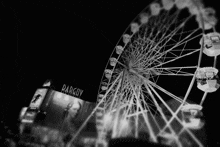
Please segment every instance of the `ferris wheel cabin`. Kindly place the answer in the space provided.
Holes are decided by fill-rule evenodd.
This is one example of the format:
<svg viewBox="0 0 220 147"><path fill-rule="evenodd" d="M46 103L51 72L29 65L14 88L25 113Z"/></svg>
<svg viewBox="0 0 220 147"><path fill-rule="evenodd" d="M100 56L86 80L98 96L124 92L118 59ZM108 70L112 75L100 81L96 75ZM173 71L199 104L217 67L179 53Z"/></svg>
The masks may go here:
<svg viewBox="0 0 220 147"><path fill-rule="evenodd" d="M197 71L196 75L197 81L197 85L198 89L199 89L205 92L210 92L208 93L214 92L220 87L220 83L219 78L217 74L218 74L218 69L211 67L202 67L204 68L199 68Z"/></svg>
<svg viewBox="0 0 220 147"><path fill-rule="evenodd" d="M216 32L212 33L210 33L203 36L205 37L200 40L200 44L202 43L202 39L204 39L204 48L203 53L210 57L214 57L220 55L220 34Z"/></svg>

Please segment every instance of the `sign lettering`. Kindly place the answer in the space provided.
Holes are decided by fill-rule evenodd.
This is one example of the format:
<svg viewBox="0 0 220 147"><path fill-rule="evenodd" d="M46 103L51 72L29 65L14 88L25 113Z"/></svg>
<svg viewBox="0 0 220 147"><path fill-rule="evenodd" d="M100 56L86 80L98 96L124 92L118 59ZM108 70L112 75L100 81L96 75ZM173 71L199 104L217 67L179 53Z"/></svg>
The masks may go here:
<svg viewBox="0 0 220 147"><path fill-rule="evenodd" d="M73 88L72 86L68 86L65 84L64 84L61 91L62 92L73 96L76 97L80 98L83 92L83 90L78 88Z"/></svg>

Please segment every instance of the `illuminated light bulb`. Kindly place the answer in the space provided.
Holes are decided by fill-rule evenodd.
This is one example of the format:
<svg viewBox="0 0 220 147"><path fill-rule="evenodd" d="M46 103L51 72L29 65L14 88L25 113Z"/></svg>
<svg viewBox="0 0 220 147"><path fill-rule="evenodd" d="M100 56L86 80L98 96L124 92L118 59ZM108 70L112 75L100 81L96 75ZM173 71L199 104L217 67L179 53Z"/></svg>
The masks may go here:
<svg viewBox="0 0 220 147"><path fill-rule="evenodd" d="M174 1L172 0L162 0L162 4L164 9L166 10L170 10L174 5Z"/></svg>
<svg viewBox="0 0 220 147"><path fill-rule="evenodd" d="M67 95L65 95L64 99L65 101L69 101L69 96Z"/></svg>
<svg viewBox="0 0 220 147"><path fill-rule="evenodd" d="M142 13L140 16L140 21L142 24L146 24L148 22L149 18L149 14L145 13Z"/></svg>
<svg viewBox="0 0 220 147"><path fill-rule="evenodd" d="M192 2L188 0L176 0L175 3L177 7L177 8L182 9L187 7L194 4L190 3Z"/></svg>
<svg viewBox="0 0 220 147"><path fill-rule="evenodd" d="M58 99L62 98L62 93L58 92L57 94L57 98L60 98Z"/></svg>
<svg viewBox="0 0 220 147"><path fill-rule="evenodd" d="M139 25L138 24L133 22L133 24L132 22L130 28L131 26L131 30L133 34L139 31Z"/></svg>
<svg viewBox="0 0 220 147"><path fill-rule="evenodd" d="M151 15L154 16L158 15L160 12L161 8L159 4L160 3L152 3L150 6L151 11Z"/></svg>
<svg viewBox="0 0 220 147"><path fill-rule="evenodd" d="M72 108L77 109L81 108L80 107L79 103L74 103L72 106Z"/></svg>
<svg viewBox="0 0 220 147"><path fill-rule="evenodd" d="M128 120L124 118L125 119L120 120L120 126L118 132L119 130L119 135L122 137L124 137L130 134L131 130L130 129L130 125L129 120Z"/></svg>
<svg viewBox="0 0 220 147"><path fill-rule="evenodd" d="M113 116L109 113L108 113L104 115L104 123L107 130L108 130L112 129L113 125Z"/></svg>

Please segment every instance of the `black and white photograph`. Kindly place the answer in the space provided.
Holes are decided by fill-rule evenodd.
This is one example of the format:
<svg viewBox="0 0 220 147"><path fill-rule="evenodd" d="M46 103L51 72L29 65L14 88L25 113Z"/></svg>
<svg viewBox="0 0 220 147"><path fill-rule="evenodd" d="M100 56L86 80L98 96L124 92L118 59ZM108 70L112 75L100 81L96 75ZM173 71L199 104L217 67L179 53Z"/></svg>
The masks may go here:
<svg viewBox="0 0 220 147"><path fill-rule="evenodd" d="M118 1L102 0L91 1L85 0L63 1L59 0L49 1L36 1L20 0L12 1L2 0L0 4L0 88L1 95L0 102L0 147L106 147L127 146L140 147L144 146L161 147L220 147L220 113L220 73L220 26L219 22L220 14L218 1L198 0L156 0L134 1L122 0Z"/></svg>

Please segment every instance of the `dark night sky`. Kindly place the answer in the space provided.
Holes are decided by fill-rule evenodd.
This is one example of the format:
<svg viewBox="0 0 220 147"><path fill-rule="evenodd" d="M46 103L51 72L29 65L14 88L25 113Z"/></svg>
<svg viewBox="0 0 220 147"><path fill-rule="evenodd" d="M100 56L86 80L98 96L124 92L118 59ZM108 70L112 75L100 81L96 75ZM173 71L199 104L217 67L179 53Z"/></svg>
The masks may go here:
<svg viewBox="0 0 220 147"><path fill-rule="evenodd" d="M148 3L144 1L142 2L121 0L120 3L102 0L96 1L86 1L76 0L67 3L61 1L51 2L31 2L27 0L11 2L4 0L0 5L0 64L0 68L1 114L2 119L11 125L17 118L21 107L29 104L31 98L35 91L47 78L64 79L64 81L71 81L75 82L82 87L86 89L90 89L89 100L95 102L99 84L106 64L111 53L122 34L128 26L131 21L135 18ZM207 106L218 105L209 99Z"/></svg>
<svg viewBox="0 0 220 147"><path fill-rule="evenodd" d="M4 1L0 3L1 23L1 33L0 74L1 106L3 119L12 123L11 119L16 118L22 106L28 105L37 87L41 86L46 79L51 78L66 81L72 81L84 89L90 90L88 100L95 102L100 81L108 59L117 42L134 17L146 6L146 2L141 3L133 2L128 3L126 2L120 4L116 2L101 1L91 2L76 0L72 2L65 3L61 1L51 2L40 2L18 1L12 2Z"/></svg>

